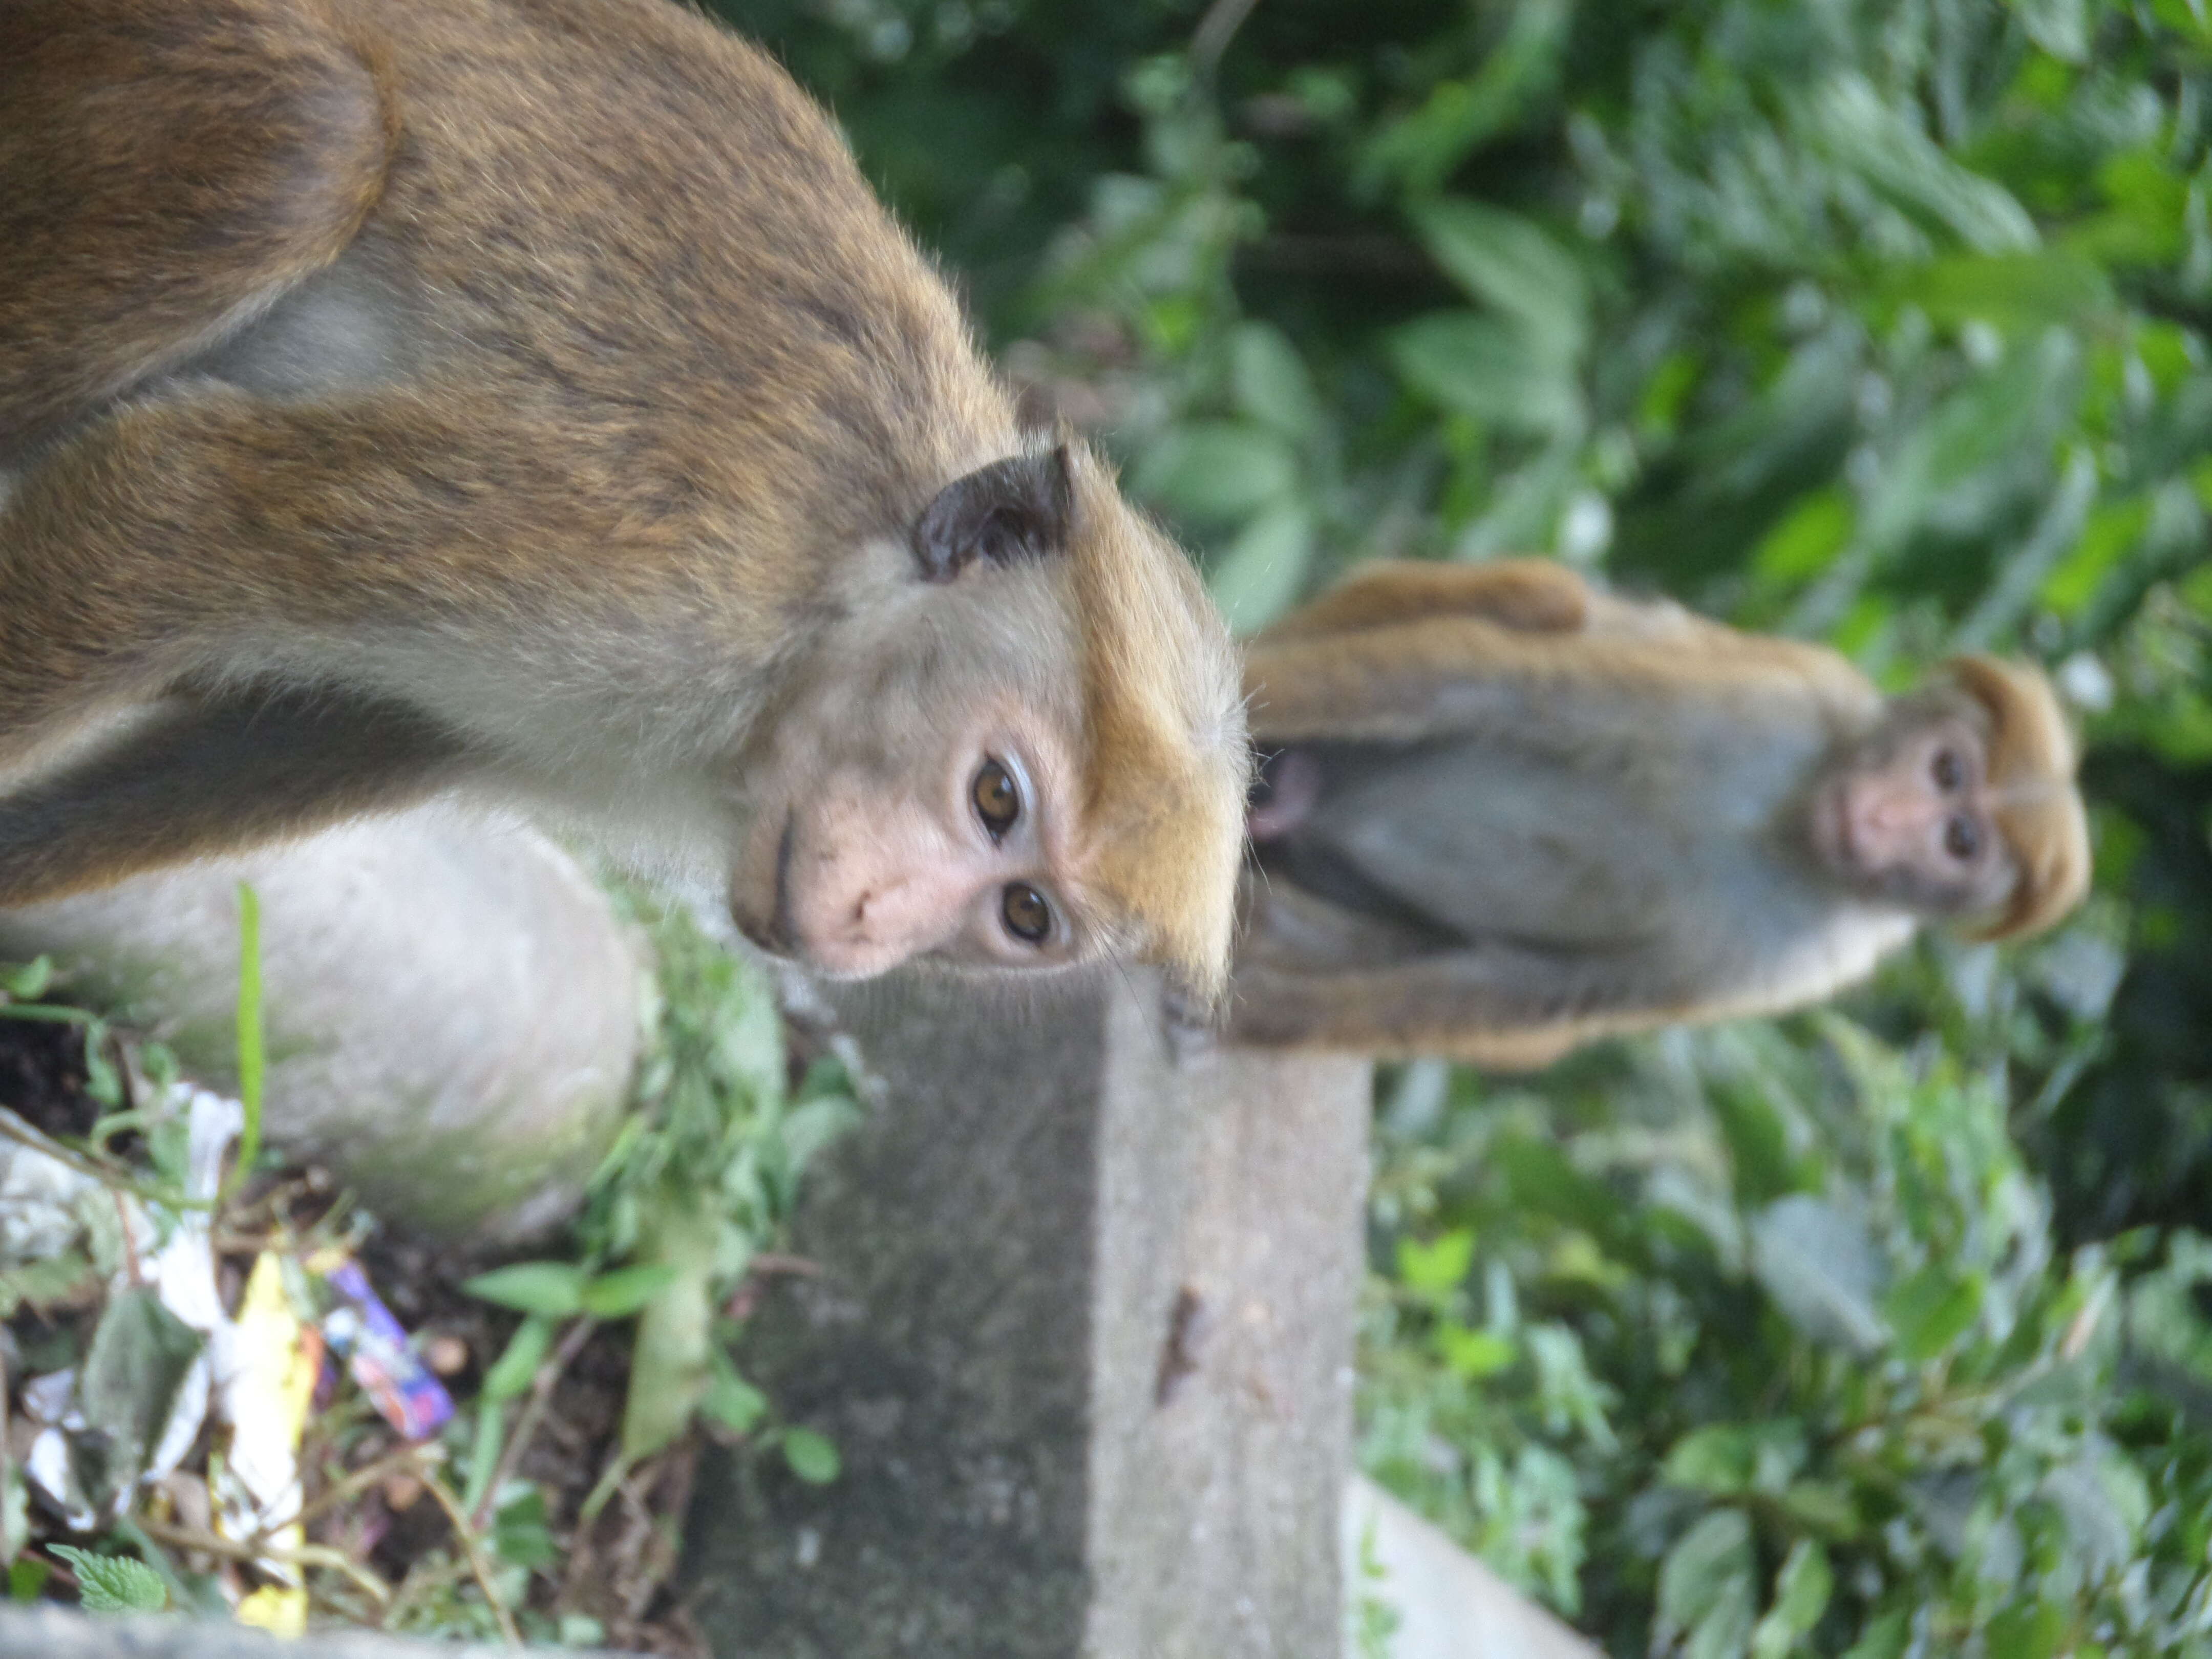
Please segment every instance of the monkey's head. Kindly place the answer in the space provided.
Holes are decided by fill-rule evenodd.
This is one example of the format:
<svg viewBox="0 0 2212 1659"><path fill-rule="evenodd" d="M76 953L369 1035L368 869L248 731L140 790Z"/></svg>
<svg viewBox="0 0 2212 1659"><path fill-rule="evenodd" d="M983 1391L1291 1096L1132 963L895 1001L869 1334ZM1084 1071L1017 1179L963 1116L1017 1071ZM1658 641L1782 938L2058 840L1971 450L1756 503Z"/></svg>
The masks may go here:
<svg viewBox="0 0 2212 1659"><path fill-rule="evenodd" d="M1249 766L1237 665L1226 632L1182 553L1124 502L1104 466L1065 442L987 465L945 485L900 539L887 538L853 564L860 590L827 595L842 617L774 729L774 751L747 775L751 819L732 877L732 915L756 944L836 977L866 977L915 957L982 967L1035 969L1128 952L1161 963L1200 1000L1217 998L1226 977Z"/></svg>
<svg viewBox="0 0 2212 1659"><path fill-rule="evenodd" d="M1995 939L2049 927L2069 911L2087 891L2091 866L2085 811L2074 780L2078 756L2050 684L2035 669L1973 654L1952 660L1937 687L1893 704L1881 725L1831 769L1814 793L1810 828L1815 854L1844 886L1863 896L1897 904L1924 916L1960 917L1976 937Z"/></svg>

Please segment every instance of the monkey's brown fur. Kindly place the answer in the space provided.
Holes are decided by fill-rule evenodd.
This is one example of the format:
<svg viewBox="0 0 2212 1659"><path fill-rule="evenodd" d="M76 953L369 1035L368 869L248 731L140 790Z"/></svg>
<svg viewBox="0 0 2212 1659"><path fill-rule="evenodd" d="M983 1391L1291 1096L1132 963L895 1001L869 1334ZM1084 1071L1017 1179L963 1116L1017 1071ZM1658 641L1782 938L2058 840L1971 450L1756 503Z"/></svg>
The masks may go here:
<svg viewBox="0 0 2212 1659"><path fill-rule="evenodd" d="M258 791L245 836L304 827L442 781L449 750L520 743L495 725L509 685L549 715L529 764L559 770L563 740L676 754L742 752L830 629L877 599L852 587L855 550L902 532L946 481L1029 444L942 282L876 204L831 126L775 65L694 14L652 0L15 0L0 9L0 767L29 760L90 715L179 690L210 706L228 782ZM1232 656L1188 567L1079 453L1073 545L1089 898L1144 949L1210 987L1225 963L1246 773ZM252 395L220 381L225 337L342 259L337 275L374 289L366 323L391 331L357 386ZM303 763L288 770L247 757L231 704L336 681L369 699L414 700L428 641L497 690L444 687L428 720L371 718L372 746L410 751L392 776L330 787L346 723L284 714ZM13 901L105 881L178 850L153 829L0 848L0 896ZM1032 647L1038 680L1059 672L1042 639ZM222 837L203 812L193 852ZM145 788L189 799L182 775Z"/></svg>
<svg viewBox="0 0 2212 1659"><path fill-rule="evenodd" d="M1514 559L1476 566L1373 564L1249 644L1245 677L1255 743L1402 745L1489 731L1509 746L1538 732L1573 732L1610 766L1645 766L1653 721L1693 717L1709 736L1689 746L1717 767L1792 732L1808 757L1836 750L1877 726L1886 704L1874 686L1841 656L1820 646L1740 633L1668 605L1632 602L1599 591L1554 562ZM1251 923L1237 965L1232 1035L1258 1043L1458 1057L1505 1070L1539 1066L1593 1038L1675 1022L1768 1012L1821 996L1863 972L1910 930L1838 915L1836 951L1725 989L1651 975L1618 985L1509 939L1465 955L1449 946L1413 947L1389 926L1255 871L1247 882ZM1947 664L1946 678L1985 719L1996 819L2019 874L2000 911L1969 923L1984 938L2011 937L2051 924L2079 902L2088 881L2089 852L2071 739L2048 684L2033 669L1973 655ZM1755 932L1762 917L1717 915L1707 926ZM1729 780L1718 775L1684 787L1724 793Z"/></svg>

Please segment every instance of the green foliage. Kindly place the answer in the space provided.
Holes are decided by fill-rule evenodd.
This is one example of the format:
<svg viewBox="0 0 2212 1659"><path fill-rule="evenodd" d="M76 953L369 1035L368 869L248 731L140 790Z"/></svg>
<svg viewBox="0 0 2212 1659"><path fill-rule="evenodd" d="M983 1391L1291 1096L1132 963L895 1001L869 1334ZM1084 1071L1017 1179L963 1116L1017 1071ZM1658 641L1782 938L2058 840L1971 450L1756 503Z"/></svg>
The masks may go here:
<svg viewBox="0 0 2212 1659"><path fill-rule="evenodd" d="M704 936L686 915L637 904L653 933L660 972L658 1038L635 1090L640 1106L593 1182L578 1231L588 1263L624 1263L562 1277L559 1263L520 1264L477 1281L473 1288L543 1317L637 1318L619 1457L599 1488L604 1495L620 1470L668 1446L701 1412L726 1431L750 1432L765 1413L766 1401L734 1370L714 1315L760 1250L775 1239L808 1160L858 1117L841 1066L824 1060L792 1086L781 1017L761 970ZM823 1456L803 1450L793 1466L809 1478L835 1478L836 1450L822 1441Z"/></svg>
<svg viewBox="0 0 2212 1659"><path fill-rule="evenodd" d="M93 1613L126 1614L161 1612L168 1605L168 1592L161 1577L146 1564L131 1557L102 1555L69 1545L53 1545L50 1552L65 1562L77 1577L82 1608Z"/></svg>
<svg viewBox="0 0 2212 1659"><path fill-rule="evenodd" d="M817 1486L836 1480L841 1468L841 1459L834 1443L818 1432L800 1428L785 1430L782 1437L782 1449L787 1466L800 1480Z"/></svg>
<svg viewBox="0 0 2212 1659"><path fill-rule="evenodd" d="M530 1391L556 1349L599 1322L635 1320L619 1447L584 1507L594 1516L629 1468L667 1448L700 1417L715 1430L780 1449L795 1474L814 1482L836 1479L838 1453L821 1435L793 1427L761 1432L771 1415L769 1400L738 1373L729 1350L735 1324L715 1316L760 1251L776 1242L805 1164L858 1116L841 1067L825 1060L793 1086L781 1017L762 971L706 937L685 913L629 894L618 896L653 937L659 969L655 1036L635 1086L636 1106L592 1181L574 1234L575 1257L513 1262L467 1280L470 1293L526 1316L485 1376L475 1414L448 1432L467 1472L463 1509L481 1516L495 1498L495 1538L520 1498L492 1492L507 1431L507 1405ZM531 1546L499 1549L511 1566L536 1567Z"/></svg>
<svg viewBox="0 0 2212 1659"><path fill-rule="evenodd" d="M2212 1251L2188 1235L2129 1285L2119 1249L2057 1244L2049 1197L2008 1135L1997 1081L1927 1047L1906 1056L1838 1016L1790 1035L1754 1026L1672 1036L1589 1059L1534 1091L1455 1079L1443 1102L1418 1071L1401 1081L1382 1116L1376 1214L1395 1243L1396 1272L1376 1281L1365 1320L1362 1454L1370 1470L1620 1650L1716 1656L1878 1653L1908 1630L1924 1651L1957 1651L2012 1619L2028 1652L2212 1653L2212 1588L2202 1516L2212 1511L2212 1438L2180 1403L2212 1373L2212 1328L2191 1291L2212 1270ZM1477 1301L1487 1331L1526 1345L1507 1364L1474 1376L1453 1363L1448 1336ZM1742 1179L1746 1156L1768 1168L1786 1151L1789 1190ZM2149 1390L2154 1364L2183 1384Z"/></svg>

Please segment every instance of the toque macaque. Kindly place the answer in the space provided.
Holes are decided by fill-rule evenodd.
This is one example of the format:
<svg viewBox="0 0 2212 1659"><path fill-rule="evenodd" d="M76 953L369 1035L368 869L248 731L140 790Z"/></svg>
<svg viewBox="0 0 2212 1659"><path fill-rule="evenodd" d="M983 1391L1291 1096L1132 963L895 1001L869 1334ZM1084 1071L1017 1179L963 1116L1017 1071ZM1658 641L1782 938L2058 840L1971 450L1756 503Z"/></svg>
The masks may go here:
<svg viewBox="0 0 2212 1659"><path fill-rule="evenodd" d="M13 0L0 8L0 902L27 902L455 789L524 805L653 868L721 886L738 925L766 949L836 975L868 975L909 958L1021 968L1132 950L1166 963L1204 997L1227 966L1249 765L1233 652L1188 565L1079 443L1022 430L945 284L871 196L832 125L776 65L690 10L657 0Z"/></svg>
<svg viewBox="0 0 2212 1659"><path fill-rule="evenodd" d="M1251 642L1245 677L1264 773L1249 824L1255 847L1230 1030L1243 1042L1452 1056L1508 1069L1541 1065L1588 1039L1664 1024L1775 1012L1818 1000L1863 976L1926 921L1949 921L1983 938L2018 937L2060 919L2087 890L2090 857L2073 743L2048 684L2035 670L1977 655L1954 659L1928 690L1890 701L1832 650L1725 629L1668 603L1638 603L1596 591L1562 566L1521 559L1475 566L1369 565Z"/></svg>

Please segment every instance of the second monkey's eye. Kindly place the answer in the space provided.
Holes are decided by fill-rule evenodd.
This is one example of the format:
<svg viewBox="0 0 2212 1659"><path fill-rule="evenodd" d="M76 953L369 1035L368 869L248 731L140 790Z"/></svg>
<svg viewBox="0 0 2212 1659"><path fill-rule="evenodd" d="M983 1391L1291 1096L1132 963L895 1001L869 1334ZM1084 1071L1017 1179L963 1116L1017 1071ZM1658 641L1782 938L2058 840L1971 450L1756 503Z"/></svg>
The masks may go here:
<svg viewBox="0 0 2212 1659"><path fill-rule="evenodd" d="M1943 839L1946 852L1961 863L1971 861L1979 851L1982 844L1982 836L1979 824L1972 817L1960 815L1950 817L1945 827Z"/></svg>
<svg viewBox="0 0 2212 1659"><path fill-rule="evenodd" d="M1052 916L1049 903L1036 889L1024 883L1010 883L1002 890L1001 915L1004 924L1012 935L1030 945L1041 945L1051 933Z"/></svg>
<svg viewBox="0 0 2212 1659"><path fill-rule="evenodd" d="M1954 750L1943 749L1935 756L1931 767L1931 775L1939 789L1950 793L1960 787L1966 781L1966 764Z"/></svg>
<svg viewBox="0 0 2212 1659"><path fill-rule="evenodd" d="M1003 838L1019 818L1021 805L1020 790L1005 766L995 759L988 759L976 773L971 787L971 799L978 815L994 842Z"/></svg>

